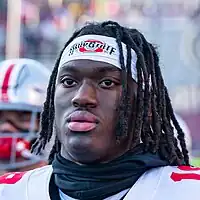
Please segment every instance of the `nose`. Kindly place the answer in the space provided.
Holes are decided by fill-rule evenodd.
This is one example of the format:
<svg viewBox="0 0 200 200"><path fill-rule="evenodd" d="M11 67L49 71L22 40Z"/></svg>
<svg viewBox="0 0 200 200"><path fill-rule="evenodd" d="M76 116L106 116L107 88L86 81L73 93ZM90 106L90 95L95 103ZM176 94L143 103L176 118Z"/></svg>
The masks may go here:
<svg viewBox="0 0 200 200"><path fill-rule="evenodd" d="M0 125L0 133L13 133L18 131L12 124L6 121L4 123L3 121Z"/></svg>
<svg viewBox="0 0 200 200"><path fill-rule="evenodd" d="M93 108L97 106L97 101L96 90L95 86L88 82L84 81L76 93L73 99L72 100L72 104L76 107L78 107Z"/></svg>

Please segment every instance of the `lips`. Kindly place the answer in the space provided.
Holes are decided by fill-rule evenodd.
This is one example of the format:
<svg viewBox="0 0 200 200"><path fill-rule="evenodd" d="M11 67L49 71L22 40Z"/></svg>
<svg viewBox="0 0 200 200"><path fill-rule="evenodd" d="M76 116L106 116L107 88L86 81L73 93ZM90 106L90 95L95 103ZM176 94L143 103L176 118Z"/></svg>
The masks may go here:
<svg viewBox="0 0 200 200"><path fill-rule="evenodd" d="M85 111L74 111L67 119L67 125L70 130L76 132L87 132L92 130L95 129L99 121L98 120L96 116L89 112Z"/></svg>

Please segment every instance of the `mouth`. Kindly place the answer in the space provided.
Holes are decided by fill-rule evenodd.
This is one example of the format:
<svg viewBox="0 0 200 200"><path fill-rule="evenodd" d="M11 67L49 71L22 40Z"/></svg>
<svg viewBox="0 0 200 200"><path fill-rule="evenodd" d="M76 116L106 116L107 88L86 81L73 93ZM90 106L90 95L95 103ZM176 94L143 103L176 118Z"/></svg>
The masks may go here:
<svg viewBox="0 0 200 200"><path fill-rule="evenodd" d="M67 125L70 130L74 132L87 132L92 130L96 128L99 122L99 121L96 116L91 113L87 111L74 111L67 119Z"/></svg>

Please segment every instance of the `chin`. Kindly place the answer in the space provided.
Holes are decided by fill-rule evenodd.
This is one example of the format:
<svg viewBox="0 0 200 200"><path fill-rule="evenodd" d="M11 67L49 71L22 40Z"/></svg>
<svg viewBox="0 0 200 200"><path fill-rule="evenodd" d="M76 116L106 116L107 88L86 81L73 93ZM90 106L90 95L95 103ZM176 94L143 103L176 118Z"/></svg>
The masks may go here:
<svg viewBox="0 0 200 200"><path fill-rule="evenodd" d="M71 159L73 161L77 163L84 164L92 164L97 163L100 159L100 157L96 154L93 152L89 151L85 151L85 150L81 152L79 151L72 151L72 150L68 152Z"/></svg>
<svg viewBox="0 0 200 200"><path fill-rule="evenodd" d="M98 161L100 157L96 151L95 153L95 149L93 145L92 140L91 138L81 137L81 139L79 135L79 137L70 137L70 138L67 142L66 147L68 148L64 149L67 151L73 161L83 164L88 164L97 162L97 159Z"/></svg>
<svg viewBox="0 0 200 200"><path fill-rule="evenodd" d="M66 146L68 150L74 154L85 154L89 152L92 148L92 138L90 136L83 134L85 135L76 134L75 134L68 136L67 141L67 142Z"/></svg>

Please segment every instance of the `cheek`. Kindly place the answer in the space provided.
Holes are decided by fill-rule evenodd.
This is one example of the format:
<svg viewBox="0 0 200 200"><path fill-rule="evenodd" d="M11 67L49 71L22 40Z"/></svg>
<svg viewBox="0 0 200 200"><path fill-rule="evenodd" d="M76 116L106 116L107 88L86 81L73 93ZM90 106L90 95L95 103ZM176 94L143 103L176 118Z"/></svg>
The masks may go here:
<svg viewBox="0 0 200 200"><path fill-rule="evenodd" d="M54 101L55 113L55 119L58 126L59 128L61 125L61 121L64 117L64 113L67 111L65 110L71 106L72 93L66 93L64 89L61 86L57 86L55 93Z"/></svg>
<svg viewBox="0 0 200 200"><path fill-rule="evenodd" d="M102 107L103 105L106 109L111 110L116 110L118 107L121 99L122 93L122 89L120 86L117 90L109 91L109 90L104 92L104 93L99 94L98 98L101 105Z"/></svg>
<svg viewBox="0 0 200 200"><path fill-rule="evenodd" d="M106 129L108 130L101 133L103 134L99 134L95 136L97 137L94 136L92 139L93 142L92 142L94 146L94 148L104 149L108 149L112 142L113 143L115 141L116 135L115 137L115 132L111 126L110 125L109 129Z"/></svg>
<svg viewBox="0 0 200 200"><path fill-rule="evenodd" d="M116 91L110 91L103 95L100 95L99 98L100 105L99 112L101 112L101 116L103 116L103 123L101 128L103 129L102 133L98 135L97 134L97 138L92 138L94 139L96 144L99 145L106 146L112 142L115 141L116 137L115 135L117 122L118 117L118 113L117 110L118 110L121 97L121 91L123 90L120 90Z"/></svg>
<svg viewBox="0 0 200 200"><path fill-rule="evenodd" d="M119 90L109 91L104 92L104 95L100 94L98 98L99 100L99 107L100 105L99 111L100 111L102 116L104 116L104 126L109 130L113 129L113 124L116 124L117 115L117 111L120 103L122 90L120 88Z"/></svg>

